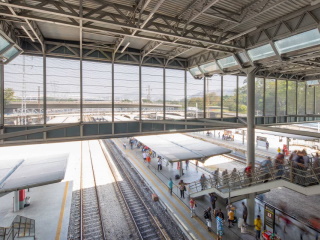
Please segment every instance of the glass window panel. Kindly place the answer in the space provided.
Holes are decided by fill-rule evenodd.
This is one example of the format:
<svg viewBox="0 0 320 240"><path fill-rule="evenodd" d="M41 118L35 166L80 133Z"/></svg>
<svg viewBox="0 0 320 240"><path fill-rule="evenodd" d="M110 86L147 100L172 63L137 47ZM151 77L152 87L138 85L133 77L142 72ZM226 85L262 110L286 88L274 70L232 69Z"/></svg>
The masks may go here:
<svg viewBox="0 0 320 240"><path fill-rule="evenodd" d="M314 108L315 104L314 99L315 95L314 93L315 87L307 87L307 96L306 113L309 114L314 114Z"/></svg>
<svg viewBox="0 0 320 240"><path fill-rule="evenodd" d="M163 68L147 67L142 67L142 120L163 120Z"/></svg>
<svg viewBox="0 0 320 240"><path fill-rule="evenodd" d="M190 69L190 73L193 75L191 76L202 75L202 73L198 67L195 67Z"/></svg>
<svg viewBox="0 0 320 240"><path fill-rule="evenodd" d="M309 47L313 46L318 45L320 44L320 34L318 29L314 29L309 31L292 36L275 42L275 45L280 54L281 54Z"/></svg>
<svg viewBox="0 0 320 240"><path fill-rule="evenodd" d="M287 114L290 115L296 115L296 82L294 81L288 81L288 95L287 100L288 98L287 109Z"/></svg>
<svg viewBox="0 0 320 240"><path fill-rule="evenodd" d="M231 75L227 75L223 76L223 116L224 118L228 117L232 117L236 116L237 108L236 102L237 100L237 76Z"/></svg>
<svg viewBox="0 0 320 240"><path fill-rule="evenodd" d="M278 80L277 83L277 116L285 116L286 114L286 105L287 107L286 98L286 80Z"/></svg>
<svg viewBox="0 0 320 240"><path fill-rule="evenodd" d="M10 45L9 41L8 41L4 38L1 36L0 37L0 51L1 51L5 48Z"/></svg>
<svg viewBox="0 0 320 240"><path fill-rule="evenodd" d="M44 122L43 115L43 57L24 55L16 58L9 64L4 66L4 123L10 125L24 125L41 124Z"/></svg>
<svg viewBox="0 0 320 240"><path fill-rule="evenodd" d="M265 92L265 112L266 116L274 116L275 114L275 92L276 80L274 79L266 79L265 85L266 83Z"/></svg>
<svg viewBox="0 0 320 240"><path fill-rule="evenodd" d="M238 116L242 116L246 117L247 115L247 78L243 76L239 76L239 93L238 112Z"/></svg>
<svg viewBox="0 0 320 240"><path fill-rule="evenodd" d="M305 82L298 82L298 92L297 92L298 94L297 99L298 97L297 114L300 115L305 115L306 111L305 106L305 99L306 95L305 90Z"/></svg>
<svg viewBox="0 0 320 240"><path fill-rule="evenodd" d="M78 60L74 60L63 58L48 58L46 59L47 63L47 87L47 123L50 124L64 123L79 122L80 120L80 63Z"/></svg>
<svg viewBox="0 0 320 240"><path fill-rule="evenodd" d="M114 113L115 111L114 121L126 121L139 120L139 67L134 65L114 64L114 90L115 108Z"/></svg>
<svg viewBox="0 0 320 240"><path fill-rule="evenodd" d="M231 67L239 65L238 64L236 60L233 56L231 56L221 59L218 60L218 64L219 64L221 68L227 68Z"/></svg>
<svg viewBox="0 0 320 240"><path fill-rule="evenodd" d="M272 48L270 44L267 44L250 50L248 50L248 54L252 61L254 61L270 57L276 55Z"/></svg>
<svg viewBox="0 0 320 240"><path fill-rule="evenodd" d="M190 73L187 73L187 118L203 118L203 114L204 100L203 95L204 97L204 79L198 80L194 79Z"/></svg>
<svg viewBox="0 0 320 240"><path fill-rule="evenodd" d="M3 54L3 56L9 60L10 59L20 51L16 48L15 47L11 47L10 49Z"/></svg>
<svg viewBox="0 0 320 240"><path fill-rule="evenodd" d="M217 71L221 70L220 69L218 65L217 66L216 62L210 62L212 63L208 63L200 66L200 70L201 68L202 72L207 73L211 73Z"/></svg>
<svg viewBox="0 0 320 240"><path fill-rule="evenodd" d="M112 121L112 64L103 62L83 61L83 122L91 122Z"/></svg>
<svg viewBox="0 0 320 240"><path fill-rule="evenodd" d="M219 75L214 75L210 78L207 78L207 85L206 92L207 90L206 97L206 108L207 118L221 118L221 76Z"/></svg>
<svg viewBox="0 0 320 240"><path fill-rule="evenodd" d="M320 86L315 86L315 105L316 103L315 110L315 114L320 114Z"/></svg>
<svg viewBox="0 0 320 240"><path fill-rule="evenodd" d="M184 112L185 104L185 92L184 94L185 71L183 70L171 69L166 69L166 97L165 95L166 103L166 119L176 120L177 119L184 119L185 115L185 110Z"/></svg>
<svg viewBox="0 0 320 240"><path fill-rule="evenodd" d="M255 116L263 116L263 110L264 102L263 104L264 94L264 78L255 78Z"/></svg>

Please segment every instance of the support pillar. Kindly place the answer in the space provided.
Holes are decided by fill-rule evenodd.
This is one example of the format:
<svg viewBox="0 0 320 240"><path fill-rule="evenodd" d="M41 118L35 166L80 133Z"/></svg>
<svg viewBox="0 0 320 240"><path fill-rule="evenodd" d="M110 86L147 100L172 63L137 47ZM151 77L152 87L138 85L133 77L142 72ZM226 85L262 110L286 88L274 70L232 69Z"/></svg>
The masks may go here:
<svg viewBox="0 0 320 240"><path fill-rule="evenodd" d="M253 68L248 68L246 72L247 74L247 165L251 164L253 170L255 167L255 73L257 69L256 67L251 67ZM247 199L248 217L247 222L249 225L253 225L254 220L255 216L255 194L253 193L254 194L249 194L249 198Z"/></svg>
<svg viewBox="0 0 320 240"><path fill-rule="evenodd" d="M13 212L15 212L19 211L20 207L19 209L19 191L14 191L13 204Z"/></svg>
<svg viewBox="0 0 320 240"><path fill-rule="evenodd" d="M183 175L183 161L180 161L180 165L179 174L181 178Z"/></svg>

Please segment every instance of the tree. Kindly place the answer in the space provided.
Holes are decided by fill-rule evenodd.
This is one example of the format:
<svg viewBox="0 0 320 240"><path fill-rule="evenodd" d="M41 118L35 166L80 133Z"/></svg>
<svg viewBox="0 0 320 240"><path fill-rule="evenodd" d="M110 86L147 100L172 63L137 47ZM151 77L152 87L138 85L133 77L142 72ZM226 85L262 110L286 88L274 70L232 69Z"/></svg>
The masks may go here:
<svg viewBox="0 0 320 240"><path fill-rule="evenodd" d="M4 105L6 105L10 102L15 100L16 99L14 95L15 95L15 93L13 89L11 88L5 88L4 91Z"/></svg>

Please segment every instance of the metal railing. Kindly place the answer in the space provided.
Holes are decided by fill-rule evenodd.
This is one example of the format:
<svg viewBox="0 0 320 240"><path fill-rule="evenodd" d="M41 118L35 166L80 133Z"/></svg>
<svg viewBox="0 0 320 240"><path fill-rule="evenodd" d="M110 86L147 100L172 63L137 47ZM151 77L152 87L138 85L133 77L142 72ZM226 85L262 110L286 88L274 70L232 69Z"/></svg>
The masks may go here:
<svg viewBox="0 0 320 240"><path fill-rule="evenodd" d="M320 184L320 167L316 168L310 165L307 167L301 166L295 163L290 162L285 164L279 164L275 166L269 167L269 166L252 169L251 173L247 173L244 171L237 171L222 176L220 175L218 176L213 174L209 175L209 177L202 181L198 180L189 184L189 194L190 194L202 191L206 189L215 188L222 192L228 192L263 183L269 181L273 181L281 179L305 187L313 185Z"/></svg>
<svg viewBox="0 0 320 240"><path fill-rule="evenodd" d="M26 237L33 237L35 240L35 220L21 216L17 215L14 219L10 227L6 228L2 227L0 227L0 240L9 240Z"/></svg>

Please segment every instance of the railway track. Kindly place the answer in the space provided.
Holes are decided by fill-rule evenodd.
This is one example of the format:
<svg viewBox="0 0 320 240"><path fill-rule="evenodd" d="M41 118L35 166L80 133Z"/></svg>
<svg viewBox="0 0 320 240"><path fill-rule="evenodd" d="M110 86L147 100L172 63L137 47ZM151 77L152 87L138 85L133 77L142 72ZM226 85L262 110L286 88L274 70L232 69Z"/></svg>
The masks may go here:
<svg viewBox="0 0 320 240"><path fill-rule="evenodd" d="M104 153L104 154L116 181L118 188L133 222L138 233L140 239L149 240L157 240L170 239L158 220L150 211L148 206L146 204L144 198L137 188L137 184L133 180L129 173L132 171L131 167L126 165L123 159L109 140L102 140L104 141L99 141ZM116 167L121 176L115 173L115 169ZM113 163L109 157L108 157L107 150L112 158Z"/></svg>
<svg viewBox="0 0 320 240"><path fill-rule="evenodd" d="M98 192L97 189L95 176L92 161L91 151L90 148L89 141L85 142L82 142L83 145L88 144L84 148L88 147L88 151L83 151L83 155L81 158L80 183L80 217L81 221L78 236L79 234L79 239L95 239L99 240L106 239L105 237L104 230L102 224Z"/></svg>

